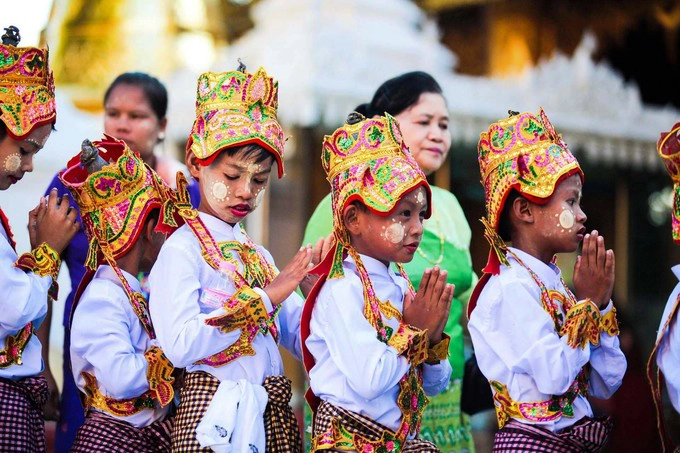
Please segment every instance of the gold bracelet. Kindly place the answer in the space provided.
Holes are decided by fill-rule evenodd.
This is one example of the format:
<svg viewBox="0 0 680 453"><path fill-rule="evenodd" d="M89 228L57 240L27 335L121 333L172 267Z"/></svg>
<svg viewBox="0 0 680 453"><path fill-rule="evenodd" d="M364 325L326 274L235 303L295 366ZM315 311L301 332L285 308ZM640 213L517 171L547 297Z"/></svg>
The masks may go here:
<svg viewBox="0 0 680 453"><path fill-rule="evenodd" d="M49 291L49 296L57 300L58 288L57 277L61 262L59 254L46 243L43 242L29 253L22 254L16 261L15 266L28 272L32 272L41 277L48 276L52 277L52 285Z"/></svg>
<svg viewBox="0 0 680 453"><path fill-rule="evenodd" d="M447 334L443 334L442 340L428 349L428 354L426 362L429 364L437 363L448 358L449 356L449 350L450 338Z"/></svg>
<svg viewBox="0 0 680 453"><path fill-rule="evenodd" d="M619 335L619 329L618 322L616 316L616 311L615 307L611 307L613 308L606 314L601 317L599 323L599 330L613 336Z"/></svg>

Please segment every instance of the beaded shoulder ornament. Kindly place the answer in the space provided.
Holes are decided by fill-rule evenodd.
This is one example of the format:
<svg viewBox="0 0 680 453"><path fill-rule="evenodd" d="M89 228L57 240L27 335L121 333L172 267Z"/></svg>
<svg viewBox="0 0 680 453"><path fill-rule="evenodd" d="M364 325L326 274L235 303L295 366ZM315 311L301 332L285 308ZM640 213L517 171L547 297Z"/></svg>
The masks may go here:
<svg viewBox="0 0 680 453"><path fill-rule="evenodd" d="M2 44L0 44L0 120L4 122L11 137L15 139L20 139L28 135L36 127L56 121L56 109L53 74L49 67L49 50L32 47L18 47L20 39L19 30L13 26L3 29L7 32L2 37Z"/></svg>

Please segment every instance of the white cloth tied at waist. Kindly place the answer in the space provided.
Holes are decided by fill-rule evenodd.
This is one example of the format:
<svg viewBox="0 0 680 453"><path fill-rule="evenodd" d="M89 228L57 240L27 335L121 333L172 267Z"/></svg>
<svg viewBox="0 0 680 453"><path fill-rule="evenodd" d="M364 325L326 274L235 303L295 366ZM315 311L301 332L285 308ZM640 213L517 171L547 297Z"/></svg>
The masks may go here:
<svg viewBox="0 0 680 453"><path fill-rule="evenodd" d="M196 430L197 440L203 448L208 447L218 453L240 453L265 452L266 441L264 425L264 413L268 400L268 395L263 386L251 383L243 378L236 381L226 380L221 382Z"/></svg>

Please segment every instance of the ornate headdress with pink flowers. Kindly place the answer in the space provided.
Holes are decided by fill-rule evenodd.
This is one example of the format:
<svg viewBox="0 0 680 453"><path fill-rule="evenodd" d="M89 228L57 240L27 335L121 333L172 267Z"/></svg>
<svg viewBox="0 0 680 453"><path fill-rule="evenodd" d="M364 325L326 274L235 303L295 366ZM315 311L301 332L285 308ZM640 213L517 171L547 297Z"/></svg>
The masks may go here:
<svg viewBox="0 0 680 453"><path fill-rule="evenodd" d="M21 139L27 136L36 127L56 121L56 109L53 74L49 68L48 55L48 50L34 47L17 47L20 39L19 30L15 27L11 26L6 28L0 46L0 120L6 125L9 135L15 139Z"/></svg>
<svg viewBox="0 0 680 453"><path fill-rule="evenodd" d="M259 68L253 75L247 72L242 63L236 71L222 72L207 72L200 75L198 80L196 104L196 116L186 149L192 151L203 165L209 165L222 149L256 143L273 154L277 162L279 179L283 174L283 150L285 141L283 131L277 119L278 95L278 82L268 76L264 68Z"/></svg>

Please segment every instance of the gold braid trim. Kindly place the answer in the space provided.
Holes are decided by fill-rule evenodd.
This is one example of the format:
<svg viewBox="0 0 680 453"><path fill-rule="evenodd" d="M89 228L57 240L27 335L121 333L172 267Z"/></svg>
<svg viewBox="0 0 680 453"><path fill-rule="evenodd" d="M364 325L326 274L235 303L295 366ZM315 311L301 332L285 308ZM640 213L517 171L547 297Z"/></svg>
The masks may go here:
<svg viewBox="0 0 680 453"><path fill-rule="evenodd" d="M430 364L434 364L447 359L449 356L449 351L450 337L444 333L441 341L435 345L428 349L427 359L426 362Z"/></svg>
<svg viewBox="0 0 680 453"><path fill-rule="evenodd" d="M173 384L175 379L172 375L174 368L170 361L163 352L159 346L152 346L143 354L148 363L146 375L149 384L149 388L153 395L158 401L161 407L164 407L172 401L174 397L174 391Z"/></svg>
<svg viewBox="0 0 680 453"><path fill-rule="evenodd" d="M54 299L57 299L58 293L58 288L57 277L61 263L61 260L58 253L47 244L43 242L29 253L22 254L16 261L15 266L28 272L32 272L42 277L47 276L52 277L52 283L48 295Z"/></svg>
<svg viewBox="0 0 680 453"><path fill-rule="evenodd" d="M507 248L506 244L494 228L486 217L482 217L480 220L484 227L484 236L489 243L492 249L498 258L499 262L504 265L510 267L509 261L506 255Z"/></svg>
<svg viewBox="0 0 680 453"><path fill-rule="evenodd" d="M619 335L619 329L618 322L616 316L616 311L615 307L611 307L613 308L606 314L600 318L599 327L600 331L608 334L612 336L616 336Z"/></svg>
<svg viewBox="0 0 680 453"><path fill-rule="evenodd" d="M571 307L566 315L566 319L560 331L560 336L567 335L567 344L573 348L579 348L584 349L589 342L595 346L599 344L600 330L600 313L598 308L588 297L584 302L578 303Z"/></svg>
<svg viewBox="0 0 680 453"><path fill-rule="evenodd" d="M222 331L226 333L252 325L258 326L269 321L270 318L261 296L249 286L242 286L223 304L226 314L206 319L206 324L215 327L219 327Z"/></svg>
<svg viewBox="0 0 680 453"><path fill-rule="evenodd" d="M94 375L86 372L81 372L81 376L84 378L85 382L84 390L85 394L85 400L84 405L86 413L92 407L113 415L122 417L134 415L146 409L154 409L155 406L151 391L147 391L138 397L118 400L106 396L101 393L98 387L97 380Z"/></svg>
<svg viewBox="0 0 680 453"><path fill-rule="evenodd" d="M414 367L424 362L427 357L428 338L426 330L422 330L404 323L401 323L397 331L393 333L387 342L388 345L394 348L401 354L405 354L409 361Z"/></svg>
<svg viewBox="0 0 680 453"><path fill-rule="evenodd" d="M15 364L18 365L22 365L22 354L33 333L33 323L28 323L15 335L7 335L5 342L5 349L0 351L0 369L7 368Z"/></svg>

